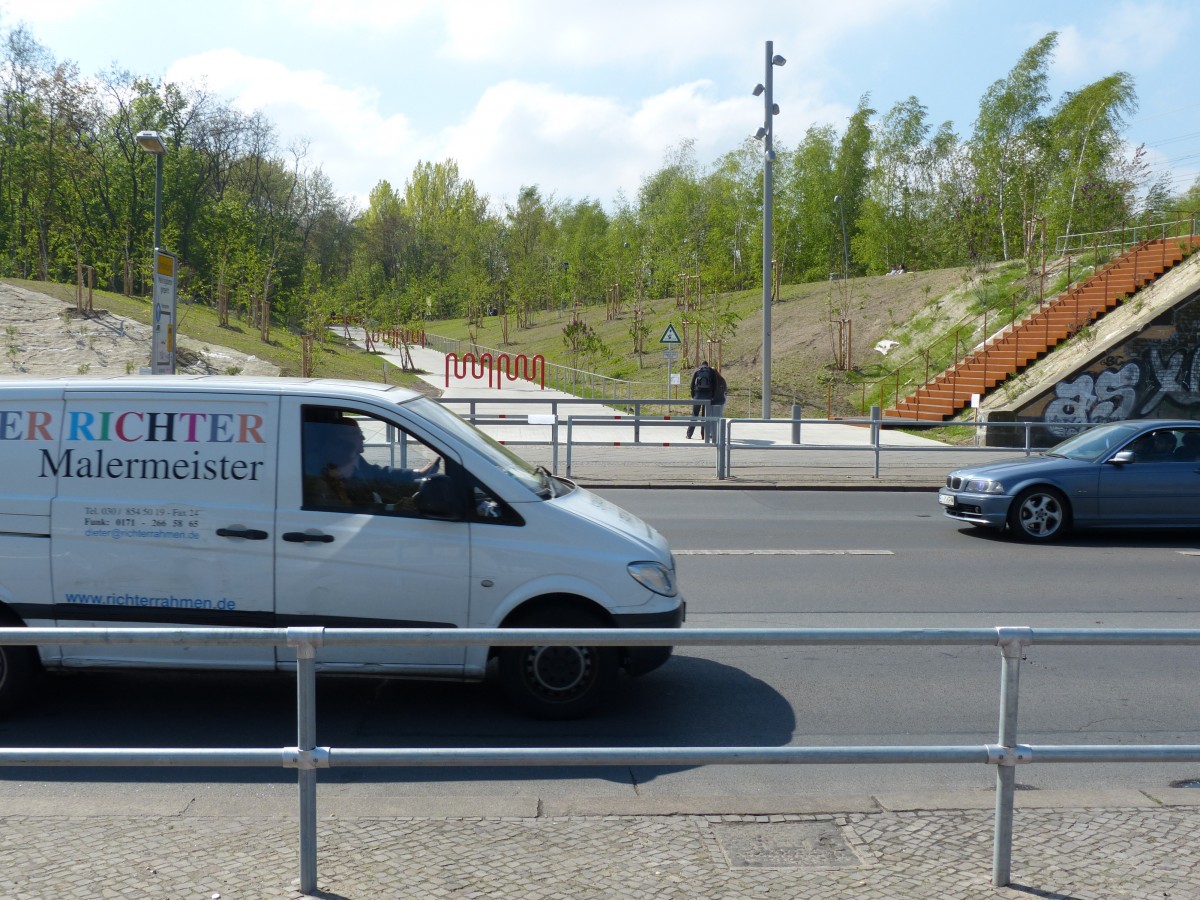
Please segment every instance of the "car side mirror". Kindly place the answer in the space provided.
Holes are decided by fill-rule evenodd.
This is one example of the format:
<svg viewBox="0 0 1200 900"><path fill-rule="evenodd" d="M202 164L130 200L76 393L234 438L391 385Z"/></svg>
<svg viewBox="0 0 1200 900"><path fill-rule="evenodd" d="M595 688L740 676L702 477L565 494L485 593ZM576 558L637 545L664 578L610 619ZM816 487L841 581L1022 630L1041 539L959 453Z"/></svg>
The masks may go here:
<svg viewBox="0 0 1200 900"><path fill-rule="evenodd" d="M1135 456L1134 452L1130 450L1121 450L1112 456L1107 462L1111 464L1120 466L1134 462Z"/></svg>
<svg viewBox="0 0 1200 900"><path fill-rule="evenodd" d="M452 478L441 473L422 481L416 497L416 508L424 517L442 520L457 520L462 518L463 509L460 494Z"/></svg>

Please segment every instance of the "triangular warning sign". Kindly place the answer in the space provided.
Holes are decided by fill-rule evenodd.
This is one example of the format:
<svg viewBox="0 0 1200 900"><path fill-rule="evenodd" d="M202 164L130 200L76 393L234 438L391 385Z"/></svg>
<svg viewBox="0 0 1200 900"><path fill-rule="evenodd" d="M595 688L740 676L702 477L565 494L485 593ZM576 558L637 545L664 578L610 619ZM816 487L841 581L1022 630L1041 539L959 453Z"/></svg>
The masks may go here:
<svg viewBox="0 0 1200 900"><path fill-rule="evenodd" d="M667 344L680 344L681 340L675 329L673 324L669 324L660 339L660 343Z"/></svg>

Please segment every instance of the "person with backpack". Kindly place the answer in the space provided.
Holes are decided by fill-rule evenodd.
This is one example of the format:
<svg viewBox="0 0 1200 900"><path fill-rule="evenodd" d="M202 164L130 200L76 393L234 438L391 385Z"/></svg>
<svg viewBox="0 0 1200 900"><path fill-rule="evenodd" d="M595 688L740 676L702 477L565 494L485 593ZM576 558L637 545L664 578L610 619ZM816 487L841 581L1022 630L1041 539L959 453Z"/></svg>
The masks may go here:
<svg viewBox="0 0 1200 900"><path fill-rule="evenodd" d="M711 368L707 361L703 361L693 374L690 384L690 395L695 402L692 409L693 418L703 415L707 418L711 414L711 408L719 403L723 409L725 399L724 380L715 369ZM707 425L701 424L701 437L708 441L713 435ZM695 423L688 426L686 438L691 440L695 427ZM719 385L721 386L719 401L717 391Z"/></svg>

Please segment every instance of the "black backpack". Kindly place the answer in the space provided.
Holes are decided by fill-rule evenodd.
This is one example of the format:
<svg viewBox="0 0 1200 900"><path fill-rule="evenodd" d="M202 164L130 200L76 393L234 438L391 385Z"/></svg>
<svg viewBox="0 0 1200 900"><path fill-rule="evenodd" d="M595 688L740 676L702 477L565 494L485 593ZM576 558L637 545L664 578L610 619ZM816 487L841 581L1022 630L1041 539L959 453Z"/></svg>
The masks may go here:
<svg viewBox="0 0 1200 900"><path fill-rule="evenodd" d="M702 395L711 396L713 388L712 368L704 367L697 370L694 377L693 390L696 395Z"/></svg>

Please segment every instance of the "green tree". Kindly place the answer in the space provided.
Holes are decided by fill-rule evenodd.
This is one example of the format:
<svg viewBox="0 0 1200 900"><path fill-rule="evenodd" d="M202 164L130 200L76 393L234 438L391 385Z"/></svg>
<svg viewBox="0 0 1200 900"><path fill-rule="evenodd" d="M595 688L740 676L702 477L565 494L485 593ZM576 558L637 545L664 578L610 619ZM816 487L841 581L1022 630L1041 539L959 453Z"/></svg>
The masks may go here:
<svg viewBox="0 0 1200 900"><path fill-rule="evenodd" d="M1029 212L1029 204L1022 202L1036 185L1035 176L1047 136L1046 123L1039 111L1049 99L1046 86L1049 61L1057 42L1057 33L1051 32L1025 51L1007 76L993 83L982 98L971 144L978 189L990 202L1003 259L1010 259L1010 235L1021 233L1020 223L1022 214Z"/></svg>
<svg viewBox="0 0 1200 900"><path fill-rule="evenodd" d="M1047 192L1050 203L1050 225L1052 232L1069 235L1076 231L1100 230L1122 220L1130 214L1134 200L1131 192L1141 185L1129 184L1118 173L1124 148L1123 133L1128 117L1138 108L1133 78L1124 72L1118 72L1063 96L1050 118L1051 156L1060 163L1050 174Z"/></svg>

